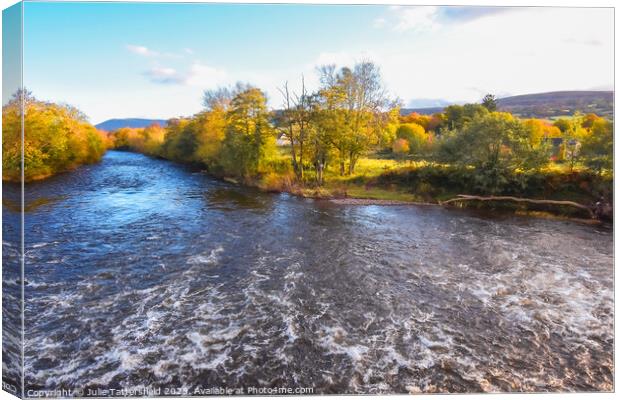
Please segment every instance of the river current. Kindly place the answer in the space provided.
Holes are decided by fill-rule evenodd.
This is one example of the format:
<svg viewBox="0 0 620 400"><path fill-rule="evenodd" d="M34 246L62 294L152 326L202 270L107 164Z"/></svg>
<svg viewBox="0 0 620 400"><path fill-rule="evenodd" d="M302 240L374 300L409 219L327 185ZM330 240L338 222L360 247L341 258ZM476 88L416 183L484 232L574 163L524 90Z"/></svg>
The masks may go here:
<svg viewBox="0 0 620 400"><path fill-rule="evenodd" d="M310 388L315 393L377 393L547 391L613 391L613 240L611 227L514 216L493 216L432 206L349 206L262 192L221 182L187 167L133 153L109 151L102 162L26 186L24 295L25 299L25 390L78 389L88 391L128 388L171 389L190 395L207 388ZM14 206L18 200L16 188L5 184L4 195L4 380L18 382L19 349L18 302L21 279L9 258L18 252L19 215Z"/></svg>

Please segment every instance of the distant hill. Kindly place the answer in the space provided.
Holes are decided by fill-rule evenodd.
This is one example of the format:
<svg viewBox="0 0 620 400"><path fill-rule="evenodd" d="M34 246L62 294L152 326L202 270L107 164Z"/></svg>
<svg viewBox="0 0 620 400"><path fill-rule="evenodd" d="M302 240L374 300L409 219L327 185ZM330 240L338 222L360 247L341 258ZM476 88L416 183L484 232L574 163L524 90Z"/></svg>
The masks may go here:
<svg viewBox="0 0 620 400"><path fill-rule="evenodd" d="M602 116L613 117L613 91L561 91L544 93L513 96L498 100L498 108L503 111L507 111L523 117L549 118L554 116L567 115L571 115L578 111L582 113L594 113Z"/></svg>
<svg viewBox="0 0 620 400"><path fill-rule="evenodd" d="M510 112L521 117L530 118L540 118L547 119L553 117L565 115L572 115L578 111L582 113L594 113L598 115L613 118L613 91L561 91L554 92L520 95L498 99L498 110ZM407 115L414 112L424 115L429 115L443 111L444 107L433 107L429 108L405 108L401 109L401 115Z"/></svg>
<svg viewBox="0 0 620 400"><path fill-rule="evenodd" d="M423 108L401 108L400 113L402 116L408 115L414 112L423 115L430 115L441 112L443 111L444 107L425 107Z"/></svg>
<svg viewBox="0 0 620 400"><path fill-rule="evenodd" d="M433 99L421 98L417 98L409 101L406 108L417 109L423 109L430 108L445 107L456 103L442 99Z"/></svg>
<svg viewBox="0 0 620 400"><path fill-rule="evenodd" d="M130 118L125 119L110 119L95 125L96 128L101 130L108 131L113 131L118 129L127 127L130 128L143 128L149 126L153 124L158 124L162 126L166 126L168 120L158 119L150 119Z"/></svg>

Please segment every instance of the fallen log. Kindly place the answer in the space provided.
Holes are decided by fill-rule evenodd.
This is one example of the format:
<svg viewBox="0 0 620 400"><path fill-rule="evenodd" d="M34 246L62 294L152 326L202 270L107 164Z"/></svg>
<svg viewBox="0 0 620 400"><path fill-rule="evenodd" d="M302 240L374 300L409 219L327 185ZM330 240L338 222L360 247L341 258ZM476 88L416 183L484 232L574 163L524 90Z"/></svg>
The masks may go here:
<svg viewBox="0 0 620 400"><path fill-rule="evenodd" d="M511 201L515 202L536 204L569 206L585 210L589 213L592 218L596 217L593 209L585 205L571 201L555 200L534 199L514 197L512 196L480 196L460 194L455 198L440 202L441 205L457 202L474 200L481 201Z"/></svg>

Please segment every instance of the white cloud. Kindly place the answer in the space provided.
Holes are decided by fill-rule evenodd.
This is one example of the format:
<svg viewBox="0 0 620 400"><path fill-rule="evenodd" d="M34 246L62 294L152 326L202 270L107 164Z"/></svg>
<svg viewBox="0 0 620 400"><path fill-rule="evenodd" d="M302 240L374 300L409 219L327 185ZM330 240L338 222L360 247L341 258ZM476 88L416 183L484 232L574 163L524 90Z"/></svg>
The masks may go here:
<svg viewBox="0 0 620 400"><path fill-rule="evenodd" d="M489 13L479 18L443 25L441 32L419 40L414 40L377 50L378 54L373 59L381 66L384 78L391 92L406 100L418 98L440 98L455 101L478 101L484 93L493 93L499 95L510 93L514 95L559 90L586 90L593 87L608 87L613 80L613 13L604 9L585 9L577 11L569 8L525 8L513 12Z"/></svg>
<svg viewBox="0 0 620 400"><path fill-rule="evenodd" d="M126 44L126 49L135 54L151 57L151 56L155 56L159 55L159 53L151 50L148 48L144 46L134 45L128 44L127 46Z"/></svg>
<svg viewBox="0 0 620 400"><path fill-rule="evenodd" d="M506 7L483 7L473 6L469 7L451 6L393 6L388 8L388 13L381 17L379 17L373 21L373 27L378 28L390 26L393 31L402 32L412 31L413 32L422 32L435 31L446 26L464 23L519 9Z"/></svg>
<svg viewBox="0 0 620 400"><path fill-rule="evenodd" d="M226 84L228 80L228 74L223 70L203 64L199 62L194 62L184 74L173 68L165 67L154 67L144 72L144 74L152 83L192 86L196 86L204 88L212 88L221 85Z"/></svg>
<svg viewBox="0 0 620 400"><path fill-rule="evenodd" d="M175 58L182 58L187 55L193 55L194 53L193 49L189 48L183 48L176 52L164 52L156 51L145 46L129 44L125 46L127 50L135 54L147 57Z"/></svg>
<svg viewBox="0 0 620 400"><path fill-rule="evenodd" d="M212 88L226 83L228 79L228 74L224 70L213 67L198 62L194 62L191 66L184 83L191 86L200 86L206 88Z"/></svg>
<svg viewBox="0 0 620 400"><path fill-rule="evenodd" d="M154 67L144 73L151 81L155 83L168 84L182 84L185 80L176 70L172 68L160 67Z"/></svg>
<svg viewBox="0 0 620 400"><path fill-rule="evenodd" d="M432 31L436 30L441 26L437 19L438 19L438 7L434 6L421 6L417 7L397 8L397 21L393 28L396 31L402 32L407 31Z"/></svg>

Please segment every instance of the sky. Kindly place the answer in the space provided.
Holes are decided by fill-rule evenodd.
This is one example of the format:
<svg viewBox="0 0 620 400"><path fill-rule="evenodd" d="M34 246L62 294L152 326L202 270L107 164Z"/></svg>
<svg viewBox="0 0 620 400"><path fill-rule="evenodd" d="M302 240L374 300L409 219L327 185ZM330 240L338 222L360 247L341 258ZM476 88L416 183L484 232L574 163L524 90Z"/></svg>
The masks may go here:
<svg viewBox="0 0 620 400"><path fill-rule="evenodd" d="M27 2L24 8L24 84L37 98L70 104L79 108L96 124L110 118L167 118L192 115L202 109L202 91L242 81L255 85L266 91L271 108L283 104L278 89L287 81L294 90L303 76L310 89L317 86L316 66L324 64L353 65L356 61L373 60L381 69L384 82L391 96L401 99L403 105L420 107L452 102L478 101L487 93L504 96L560 90L611 90L614 84L613 33L613 10L609 8L512 8L490 7L274 5L123 3L53 3Z"/></svg>
<svg viewBox="0 0 620 400"><path fill-rule="evenodd" d="M21 50L21 8L19 4L16 4L3 10L3 14L2 35L3 39L2 54L3 63L2 70L2 92L3 104L5 104L7 99L21 87L21 64L20 60Z"/></svg>

